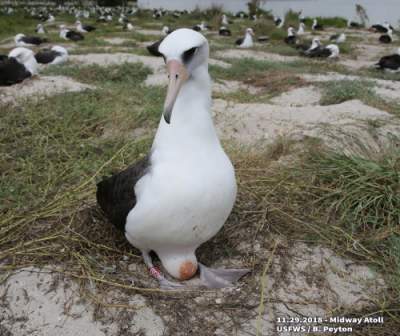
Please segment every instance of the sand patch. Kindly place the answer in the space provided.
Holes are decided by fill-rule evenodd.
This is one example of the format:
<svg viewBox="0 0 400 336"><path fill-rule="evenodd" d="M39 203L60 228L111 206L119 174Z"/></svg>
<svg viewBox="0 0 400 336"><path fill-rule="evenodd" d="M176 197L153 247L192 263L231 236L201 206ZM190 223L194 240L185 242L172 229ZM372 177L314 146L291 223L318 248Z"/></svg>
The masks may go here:
<svg viewBox="0 0 400 336"><path fill-rule="evenodd" d="M275 105L286 106L308 106L317 105L321 98L321 94L319 90L313 86L308 86L306 87L296 88L271 99L271 103Z"/></svg>
<svg viewBox="0 0 400 336"><path fill-rule="evenodd" d="M231 104L223 100L218 99L214 101L213 110L218 131L222 138L231 140L239 144L255 144L261 142L273 142L277 137L282 135L297 138L303 138L305 135L323 138L323 128L330 126L339 126L344 127L356 125L362 121L370 119L378 119L387 120L391 118L390 114L368 106L357 100L348 101L340 104L327 106L302 106L298 107L290 106L281 106L266 104Z"/></svg>
<svg viewBox="0 0 400 336"><path fill-rule="evenodd" d="M0 287L0 292L2 299L1 311L2 325L14 335L24 335L28 329L31 336L51 335L70 336L110 336L119 334L118 316L116 311L108 310L109 316L100 320L93 320L94 308L79 296L79 288L74 282L62 279L57 279L57 275L33 268L25 268L8 278L7 282ZM141 332L147 336L162 336L165 328L163 321L147 306L144 298L139 295L133 295L127 303L134 309L129 310L131 316L124 321L124 329L132 334ZM110 304L115 296L122 296L116 293L110 293ZM62 280L62 285L57 283Z"/></svg>
<svg viewBox="0 0 400 336"><path fill-rule="evenodd" d="M161 30L145 29L135 29L135 32L145 35L158 36L163 36L163 34Z"/></svg>
<svg viewBox="0 0 400 336"><path fill-rule="evenodd" d="M0 87L0 101L3 103L15 103L19 100L29 98L39 99L45 96L49 96L66 92L77 92L89 89L93 89L95 87L77 82L70 78L62 76L41 76L25 80L24 82L8 87Z"/></svg>
<svg viewBox="0 0 400 336"><path fill-rule="evenodd" d="M326 74L304 74L300 76L307 81L312 82L340 81L344 80L348 80L367 81L373 83L376 87L374 88L375 92L383 98L388 100L395 99L399 99L400 85L400 81L386 80L364 77L352 75L344 75L336 73L330 73Z"/></svg>
<svg viewBox="0 0 400 336"><path fill-rule="evenodd" d="M300 58L296 56L285 56L273 53L259 51L240 49L227 49L229 50L219 51L215 54L219 57L229 59L253 58L257 60L268 61L287 62L291 62L299 60Z"/></svg>
<svg viewBox="0 0 400 336"><path fill-rule="evenodd" d="M270 270L266 275L264 288L265 298L265 308L261 319L255 318L242 325L243 330L238 334L243 336L255 333L258 323L261 328L261 335L274 335L277 325L277 317L281 316L300 317L309 316L327 318L336 310L353 311L373 306L374 300L378 300L381 291L385 288L385 284L381 276L364 265L357 265L354 261L339 257L330 249L322 247L309 247L302 243L296 243L293 247L286 249L284 253L274 257ZM254 314L258 313L258 309L254 309ZM261 284L261 277L257 279ZM309 325L318 325L316 322Z"/></svg>
<svg viewBox="0 0 400 336"><path fill-rule="evenodd" d="M120 45L126 42L131 42L129 41L135 42L131 39L129 39L117 37L112 37L114 38L104 38L104 42L105 41L110 44L115 45Z"/></svg>

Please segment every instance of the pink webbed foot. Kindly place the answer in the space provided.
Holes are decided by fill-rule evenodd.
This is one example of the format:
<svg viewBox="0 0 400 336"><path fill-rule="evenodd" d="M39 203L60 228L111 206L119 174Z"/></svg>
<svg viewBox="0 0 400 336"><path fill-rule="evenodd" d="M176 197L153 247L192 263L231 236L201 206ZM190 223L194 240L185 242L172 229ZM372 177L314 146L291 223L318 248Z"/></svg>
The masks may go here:
<svg viewBox="0 0 400 336"><path fill-rule="evenodd" d="M213 288L215 289L228 287L232 286L234 282L235 282L245 275L250 272L250 269L225 269L221 268L217 269L213 269L205 266L199 262L200 274L200 278L203 285L209 288Z"/></svg>

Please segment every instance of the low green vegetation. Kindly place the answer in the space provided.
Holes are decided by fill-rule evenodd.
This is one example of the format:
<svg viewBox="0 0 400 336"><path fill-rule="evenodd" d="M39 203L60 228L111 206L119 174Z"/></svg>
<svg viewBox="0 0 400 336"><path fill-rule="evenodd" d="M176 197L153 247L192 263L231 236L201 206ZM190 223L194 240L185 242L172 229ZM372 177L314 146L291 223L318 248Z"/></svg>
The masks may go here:
<svg viewBox="0 0 400 336"><path fill-rule="evenodd" d="M375 96L373 89L374 84L370 81L350 80L340 80L336 81L330 81L323 84L323 94L322 98L320 102L323 105L329 105L338 104L348 100L355 99L365 100L372 96Z"/></svg>

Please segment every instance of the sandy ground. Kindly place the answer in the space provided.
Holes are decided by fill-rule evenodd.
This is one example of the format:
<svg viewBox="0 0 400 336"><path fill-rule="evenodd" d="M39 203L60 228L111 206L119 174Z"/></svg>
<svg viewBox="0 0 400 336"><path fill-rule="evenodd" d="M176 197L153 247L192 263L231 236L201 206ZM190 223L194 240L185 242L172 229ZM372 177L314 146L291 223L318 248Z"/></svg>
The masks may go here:
<svg viewBox="0 0 400 336"><path fill-rule="evenodd" d="M69 92L77 92L89 89L93 89L93 87L89 85L77 82L70 78L62 76L37 76L37 77L9 87L0 87L0 102L5 103L15 103L23 99L32 98L36 99L45 96L49 96L60 93Z"/></svg>
<svg viewBox="0 0 400 336"><path fill-rule="evenodd" d="M338 309L354 311L369 307L379 298L380 292L386 287L382 277L366 267L340 257L328 248L309 247L302 243L298 243L288 248L283 241L282 246L274 258L264 277L259 274L248 275L242 283L232 288L204 293L200 292L185 299L185 307L199 320L218 319L218 326L213 328L214 332L207 335L254 335L257 329L262 331L261 335L272 335L276 329L278 316L312 316L327 317L334 310ZM176 320L175 312L170 309L159 309L157 303L139 294L128 295L116 290L109 292L107 298L107 305L123 305L124 309L108 308L94 319L95 310L81 295L76 283L64 279L47 269L30 268L22 269L9 276L5 284L0 287L0 312L2 319L3 335L23 336L28 335L39 336L56 334L62 336L99 336L132 335L156 336L169 335L188 335L189 330L182 328L181 332L170 332L167 322ZM242 306L246 307L246 313L238 314L237 319L231 320L229 310L224 309L231 297L240 296ZM245 251L254 250L267 258L272 254L256 243L253 247L244 242L238 248ZM264 292L265 302L263 309L259 307L259 291ZM252 287L254 292L245 294L245 286ZM217 306L221 307L218 313L214 312ZM196 329L195 322L192 329Z"/></svg>
<svg viewBox="0 0 400 336"><path fill-rule="evenodd" d="M215 54L219 57L230 59L231 58L235 59L239 58L253 58L257 60L265 60L281 62L287 62L296 61L300 59L300 57L294 56L285 56L268 52L260 51L255 51L247 49L241 49L232 49L221 51L219 51Z"/></svg>

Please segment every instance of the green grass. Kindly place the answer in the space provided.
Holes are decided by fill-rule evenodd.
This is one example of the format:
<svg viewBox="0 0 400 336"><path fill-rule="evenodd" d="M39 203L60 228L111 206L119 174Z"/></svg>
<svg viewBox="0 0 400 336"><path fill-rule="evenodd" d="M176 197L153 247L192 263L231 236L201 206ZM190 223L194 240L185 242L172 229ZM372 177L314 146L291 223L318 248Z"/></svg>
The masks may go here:
<svg viewBox="0 0 400 336"><path fill-rule="evenodd" d="M322 84L322 96L320 102L321 105L329 105L338 104L349 100L356 99L360 100L366 104L376 108L390 113L398 117L400 116L400 103L394 100L386 100L375 93L374 89L375 83L369 80L358 80L349 80L329 81Z"/></svg>
<svg viewBox="0 0 400 336"><path fill-rule="evenodd" d="M32 34L38 22L34 19L26 17L22 15L9 15L11 16L0 14L0 41L7 38L13 37L19 33Z"/></svg>
<svg viewBox="0 0 400 336"><path fill-rule="evenodd" d="M338 104L351 99L357 99L364 100L370 96L375 96L373 89L373 83L369 81L351 80L340 80L338 81L330 81L323 84L323 94L320 102L322 106L323 105L329 105Z"/></svg>
<svg viewBox="0 0 400 336"><path fill-rule="evenodd" d="M325 27L345 28L347 27L347 21L345 18L341 17L316 17L317 20L319 24L321 24ZM307 27L311 27L314 17L310 18L311 17L306 17L305 19L305 23Z"/></svg>

